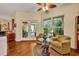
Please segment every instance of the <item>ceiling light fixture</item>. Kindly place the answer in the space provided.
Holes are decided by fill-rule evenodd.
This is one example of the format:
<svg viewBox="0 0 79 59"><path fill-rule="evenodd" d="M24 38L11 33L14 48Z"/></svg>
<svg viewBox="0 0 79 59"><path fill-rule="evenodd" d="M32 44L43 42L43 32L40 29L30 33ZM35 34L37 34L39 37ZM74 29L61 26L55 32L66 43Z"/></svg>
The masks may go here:
<svg viewBox="0 0 79 59"><path fill-rule="evenodd" d="M42 9L43 11L47 11L48 9L47 5L46 7L43 7Z"/></svg>

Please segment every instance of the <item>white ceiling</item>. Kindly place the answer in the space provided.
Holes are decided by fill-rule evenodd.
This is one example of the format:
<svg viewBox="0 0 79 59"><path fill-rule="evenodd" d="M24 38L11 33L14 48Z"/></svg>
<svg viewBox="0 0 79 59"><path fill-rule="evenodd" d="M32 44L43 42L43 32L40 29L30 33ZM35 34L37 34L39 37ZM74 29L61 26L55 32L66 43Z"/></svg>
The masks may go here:
<svg viewBox="0 0 79 59"><path fill-rule="evenodd" d="M0 3L0 18L3 19L1 18L8 19L15 15L17 11L18 12L35 12L37 8L37 4L31 3ZM65 4L63 4L59 3L61 4L57 3L59 4L56 3L57 6L61 6Z"/></svg>

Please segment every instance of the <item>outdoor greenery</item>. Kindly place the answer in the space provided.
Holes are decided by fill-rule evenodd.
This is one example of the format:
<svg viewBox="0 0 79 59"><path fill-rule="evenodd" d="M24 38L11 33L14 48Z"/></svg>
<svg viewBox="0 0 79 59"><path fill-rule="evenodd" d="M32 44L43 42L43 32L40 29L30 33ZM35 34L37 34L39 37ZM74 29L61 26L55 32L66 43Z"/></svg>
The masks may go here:
<svg viewBox="0 0 79 59"><path fill-rule="evenodd" d="M52 22L51 24L51 19L49 18L45 20L44 23L44 33L47 34L52 30L51 28Z"/></svg>
<svg viewBox="0 0 79 59"><path fill-rule="evenodd" d="M53 31L54 34L57 35L62 35L63 33L63 29L61 28L54 28Z"/></svg>
<svg viewBox="0 0 79 59"><path fill-rule="evenodd" d="M56 35L63 35L64 34L63 25L63 17L58 17L56 18L52 19L54 20L49 19L49 18L44 21L44 33L47 34L53 30L53 34ZM52 25L52 26L51 27L51 25Z"/></svg>
<svg viewBox="0 0 79 59"><path fill-rule="evenodd" d="M60 18L55 18L53 21L53 27L54 25L53 32L56 36L57 35L62 35L64 33L63 26L63 22L62 18L58 17Z"/></svg>
<svg viewBox="0 0 79 59"><path fill-rule="evenodd" d="M49 31L48 28L44 28L44 33L47 34L48 34Z"/></svg>

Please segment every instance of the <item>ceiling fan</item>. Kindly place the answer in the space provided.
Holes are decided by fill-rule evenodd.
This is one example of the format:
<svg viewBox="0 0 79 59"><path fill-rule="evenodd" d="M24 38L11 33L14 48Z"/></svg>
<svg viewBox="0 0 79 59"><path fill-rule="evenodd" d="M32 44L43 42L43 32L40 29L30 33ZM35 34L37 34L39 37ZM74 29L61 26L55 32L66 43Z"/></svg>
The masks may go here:
<svg viewBox="0 0 79 59"><path fill-rule="evenodd" d="M42 10L46 12L48 12L48 10L56 7L56 5L52 3L37 3L38 6L39 4L39 9L38 7L37 11L41 11Z"/></svg>

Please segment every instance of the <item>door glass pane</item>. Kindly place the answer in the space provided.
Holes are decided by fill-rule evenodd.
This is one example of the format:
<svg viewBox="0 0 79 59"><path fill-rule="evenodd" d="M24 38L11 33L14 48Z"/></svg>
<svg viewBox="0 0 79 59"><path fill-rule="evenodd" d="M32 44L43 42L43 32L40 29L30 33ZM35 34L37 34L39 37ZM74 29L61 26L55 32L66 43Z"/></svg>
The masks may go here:
<svg viewBox="0 0 79 59"><path fill-rule="evenodd" d="M35 32L35 26L33 25L31 25L31 32Z"/></svg>
<svg viewBox="0 0 79 59"><path fill-rule="evenodd" d="M31 24L31 37L35 37L36 36L35 25L36 24Z"/></svg>
<svg viewBox="0 0 79 59"><path fill-rule="evenodd" d="M22 25L22 34L23 38L29 37L28 36L28 22L23 22Z"/></svg>

